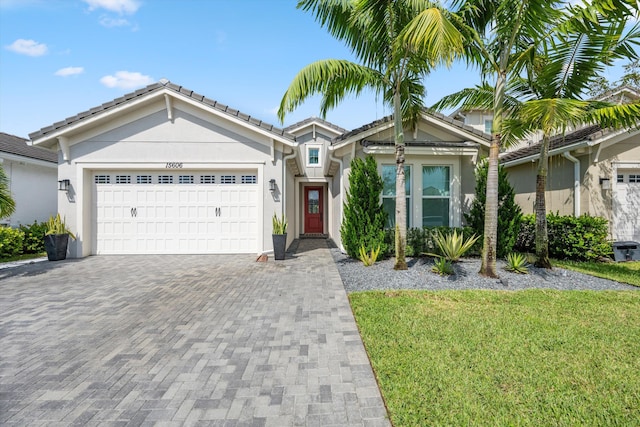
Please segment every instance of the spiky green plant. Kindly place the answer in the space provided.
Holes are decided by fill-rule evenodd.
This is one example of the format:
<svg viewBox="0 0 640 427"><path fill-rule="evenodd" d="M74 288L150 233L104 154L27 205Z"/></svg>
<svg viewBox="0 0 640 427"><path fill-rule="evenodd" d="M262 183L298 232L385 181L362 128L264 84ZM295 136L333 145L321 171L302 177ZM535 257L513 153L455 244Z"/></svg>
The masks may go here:
<svg viewBox="0 0 640 427"><path fill-rule="evenodd" d="M71 232L65 222L65 218L61 218L60 214L58 212L55 217L51 215L46 224L46 235L57 234L69 234L69 238L70 237L75 240L76 239L75 235Z"/></svg>
<svg viewBox="0 0 640 427"><path fill-rule="evenodd" d="M443 257L440 257L435 260L432 268L432 272L436 273L442 276L446 275L450 275L454 273L453 267L451 261L450 261Z"/></svg>
<svg viewBox="0 0 640 427"><path fill-rule="evenodd" d="M275 234L279 235L286 234L287 230L287 221L283 213L281 218L278 218L277 214L275 212L272 219L273 230L272 233Z"/></svg>
<svg viewBox="0 0 640 427"><path fill-rule="evenodd" d="M435 254L429 253L426 255L435 256L440 256L451 262L457 262L474 244L478 239L480 237L475 234L465 240L462 231L458 234L457 230L453 230L453 232L445 235L439 231L436 232L434 239L440 251L440 254Z"/></svg>
<svg viewBox="0 0 640 427"><path fill-rule="evenodd" d="M509 253L506 258L507 264L505 267L505 270L521 274L528 274L527 260L527 256L523 254L513 252L515 253Z"/></svg>
<svg viewBox="0 0 640 427"><path fill-rule="evenodd" d="M364 245L359 247L359 259L363 262L364 266L369 266L374 265L380 255L381 247L379 244L376 249L372 249L368 252Z"/></svg>

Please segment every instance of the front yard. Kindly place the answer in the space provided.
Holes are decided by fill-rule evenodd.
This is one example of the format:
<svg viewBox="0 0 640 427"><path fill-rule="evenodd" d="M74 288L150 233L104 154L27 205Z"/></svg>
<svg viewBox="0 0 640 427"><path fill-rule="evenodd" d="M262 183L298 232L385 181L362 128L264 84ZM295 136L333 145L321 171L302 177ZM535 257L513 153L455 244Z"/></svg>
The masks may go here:
<svg viewBox="0 0 640 427"><path fill-rule="evenodd" d="M355 316L389 410L394 426L449 425L482 425L491 426L526 425L635 425L640 416L640 293L624 291L615 292L528 290L516 292L488 291L381 291L352 293L350 297Z"/></svg>
<svg viewBox="0 0 640 427"><path fill-rule="evenodd" d="M637 286L640 286L640 261L612 263L590 262L556 261L554 261L554 265L564 268L569 269L591 275Z"/></svg>

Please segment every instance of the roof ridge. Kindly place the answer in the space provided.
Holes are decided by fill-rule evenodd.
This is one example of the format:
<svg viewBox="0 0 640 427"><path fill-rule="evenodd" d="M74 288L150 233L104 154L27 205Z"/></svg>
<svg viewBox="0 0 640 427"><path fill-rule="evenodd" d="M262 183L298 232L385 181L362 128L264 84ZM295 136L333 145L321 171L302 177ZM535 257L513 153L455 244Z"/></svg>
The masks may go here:
<svg viewBox="0 0 640 427"><path fill-rule="evenodd" d="M213 100L164 78L159 81L150 84L133 92L128 93L91 109L84 111L36 131L29 134L29 138L33 140L81 121L89 117L103 112L115 107L132 101L137 98L162 89L167 89L192 99L204 105L245 121L251 125L294 141L296 137L290 134L285 130L243 113L217 101Z"/></svg>

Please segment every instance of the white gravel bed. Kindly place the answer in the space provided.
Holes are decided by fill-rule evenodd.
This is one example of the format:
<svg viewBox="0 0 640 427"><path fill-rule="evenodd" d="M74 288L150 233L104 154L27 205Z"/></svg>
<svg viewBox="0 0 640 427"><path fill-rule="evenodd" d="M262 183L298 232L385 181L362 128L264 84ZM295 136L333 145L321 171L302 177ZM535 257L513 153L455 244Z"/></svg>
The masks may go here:
<svg viewBox="0 0 640 427"><path fill-rule="evenodd" d="M516 290L539 288L562 290L640 290L638 287L592 276L569 270L558 268L551 270L541 269L529 266L529 274L519 274L506 271L504 261L497 260L499 279L486 278L478 274L481 263L480 258L466 258L454 264L455 275L441 276L431 271L433 258L407 258L408 271L394 271L394 258L381 261L367 268L358 260L351 259L335 247L331 251L347 292L371 290L403 289L418 290L452 290L471 289Z"/></svg>

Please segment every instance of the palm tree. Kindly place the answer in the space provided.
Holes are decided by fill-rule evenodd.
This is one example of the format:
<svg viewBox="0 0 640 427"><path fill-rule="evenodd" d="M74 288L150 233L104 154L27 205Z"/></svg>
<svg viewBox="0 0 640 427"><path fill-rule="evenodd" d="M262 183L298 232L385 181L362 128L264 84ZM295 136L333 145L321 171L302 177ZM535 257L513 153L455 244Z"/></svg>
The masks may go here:
<svg viewBox="0 0 640 427"><path fill-rule="evenodd" d="M465 56L469 64L477 66L481 69L484 90L490 87L491 102L486 107L493 110L492 133L488 162L488 168L481 274L491 277L497 277L496 261L497 253L498 169L498 157L504 143L503 126L503 117L508 110L506 90L511 76L517 76L525 67L535 49L536 41L544 38L549 27L561 17L562 13L557 7L561 0L523 0L515 3L510 0L453 0L453 6L459 19L457 23L467 40ZM439 102L434 108L439 108L455 106L453 100L461 98L453 96Z"/></svg>
<svg viewBox="0 0 640 427"><path fill-rule="evenodd" d="M604 127L631 127L637 119L638 106L615 106L600 102L584 101L578 99L607 64L618 58L637 58L632 45L638 38L638 33L635 29L625 30L626 13L605 16L598 3L594 1L593 6L569 8L555 26L550 28L549 35L537 42L542 48L531 54L525 77L513 76L506 92L504 115L508 118L501 129L511 141L526 133L541 131L543 136L536 185L536 250L538 266L549 268L545 194L550 136L565 130L569 126L579 126L585 123L597 123ZM436 106L462 105L466 108L491 108L492 88L486 85L472 89L466 89L442 99Z"/></svg>
<svg viewBox="0 0 640 427"><path fill-rule="evenodd" d="M594 7L569 7L569 19L557 28L553 36L546 40L532 70L523 82L523 98L527 99L518 111L515 119L530 132L542 131L542 139L536 179L536 198L534 207L536 219L535 244L538 267L551 268L548 249L548 237L545 199L548 167L549 143L551 136L565 131L568 126L578 127L584 124L598 124L603 128L616 128L637 126L640 119L640 105L616 105L594 101L582 101L581 97L597 79L607 65L618 59L638 59L633 44L640 40L640 32L637 24L630 29L626 28L629 15L627 9L613 13L600 8L596 2Z"/></svg>
<svg viewBox="0 0 640 427"><path fill-rule="evenodd" d="M448 20L448 12L429 1L421 0L301 0L297 7L313 13L316 19L335 37L345 42L360 62L332 59L317 61L303 68L295 77L281 100L278 116L282 122L286 112L291 112L309 97L315 94L322 94L320 110L323 117L349 94L359 95L365 88L375 91L393 111L396 166L395 251L396 258L394 268L401 270L407 269L405 257L406 235L406 209L404 159L404 127L414 130L423 109L424 77L436 66L443 63L450 64L462 49L463 44L462 35Z"/></svg>
<svg viewBox="0 0 640 427"><path fill-rule="evenodd" d="M15 202L12 197L9 185L9 180L5 172L3 167L0 166L0 218L4 218L9 216L14 213L15 209Z"/></svg>

